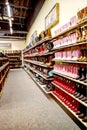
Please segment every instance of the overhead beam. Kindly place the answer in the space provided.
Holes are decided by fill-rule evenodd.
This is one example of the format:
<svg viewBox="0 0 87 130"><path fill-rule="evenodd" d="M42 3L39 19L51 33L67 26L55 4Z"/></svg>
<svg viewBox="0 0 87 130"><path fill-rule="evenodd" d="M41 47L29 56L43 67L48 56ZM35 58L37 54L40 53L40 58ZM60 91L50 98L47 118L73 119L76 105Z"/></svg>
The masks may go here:
<svg viewBox="0 0 87 130"><path fill-rule="evenodd" d="M12 24L22 25L26 25L21 23L12 22ZM10 23L7 21L0 21L0 23Z"/></svg>
<svg viewBox="0 0 87 130"><path fill-rule="evenodd" d="M21 31L13 30L13 33L16 34L27 34L27 31ZM3 33L10 34L10 30L0 30L0 33Z"/></svg>
<svg viewBox="0 0 87 130"><path fill-rule="evenodd" d="M18 15L16 16L16 15L11 16L11 18L21 18L21 19L25 19L27 17L19 16ZM7 15L3 15L5 17L9 18ZM1 19L3 19L3 17L1 17L1 15L0 16ZM1 14L1 13L0 13Z"/></svg>
<svg viewBox="0 0 87 130"><path fill-rule="evenodd" d="M25 39L21 39L13 38L15 39L9 38L3 38L5 39L1 38L0 37L0 41L9 41L7 40L12 41L25 41L27 39L23 38Z"/></svg>
<svg viewBox="0 0 87 130"><path fill-rule="evenodd" d="M11 7L21 9L21 8L27 10L32 10L32 7L19 6L15 5L11 3L8 4L11 6ZM5 5L5 3L0 2L1 5Z"/></svg>
<svg viewBox="0 0 87 130"><path fill-rule="evenodd" d="M18 39L25 40L26 38L27 37L23 37L13 36L0 36L0 41L2 39L3 40L8 39L12 40L10 39ZM4 38L5 39L3 39L3 38Z"/></svg>

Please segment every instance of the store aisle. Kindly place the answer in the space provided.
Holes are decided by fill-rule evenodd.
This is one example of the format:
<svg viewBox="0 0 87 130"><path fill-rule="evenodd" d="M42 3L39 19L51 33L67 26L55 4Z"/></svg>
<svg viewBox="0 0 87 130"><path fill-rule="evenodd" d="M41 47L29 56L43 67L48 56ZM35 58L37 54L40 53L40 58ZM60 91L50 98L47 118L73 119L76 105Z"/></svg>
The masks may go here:
<svg viewBox="0 0 87 130"><path fill-rule="evenodd" d="M0 130L80 130L79 128L73 121L58 105L50 96L46 96L40 89L32 80L23 69L14 69L16 70L11 70L8 76L6 83L4 87L3 94L0 101Z"/></svg>

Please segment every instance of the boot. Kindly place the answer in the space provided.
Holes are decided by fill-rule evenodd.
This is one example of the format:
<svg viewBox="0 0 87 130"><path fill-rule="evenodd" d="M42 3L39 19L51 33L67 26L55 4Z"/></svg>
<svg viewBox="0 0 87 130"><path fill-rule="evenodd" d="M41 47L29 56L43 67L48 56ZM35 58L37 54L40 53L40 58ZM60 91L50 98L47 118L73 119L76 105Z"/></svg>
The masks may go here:
<svg viewBox="0 0 87 130"><path fill-rule="evenodd" d="M80 81L82 81L86 79L86 68L82 68L82 78L81 76Z"/></svg>
<svg viewBox="0 0 87 130"><path fill-rule="evenodd" d="M82 31L80 27L79 30L78 28L76 32L77 34L77 42L80 42L82 39Z"/></svg>
<svg viewBox="0 0 87 130"><path fill-rule="evenodd" d="M83 51L83 56L82 61L85 62L87 61L87 50L85 48Z"/></svg>
<svg viewBox="0 0 87 130"><path fill-rule="evenodd" d="M85 78L84 83L87 83L87 67L86 69L86 80Z"/></svg>
<svg viewBox="0 0 87 130"><path fill-rule="evenodd" d="M74 94L75 97L77 98L81 96L81 92L80 91L81 85L80 84L76 84L76 92Z"/></svg>
<svg viewBox="0 0 87 130"><path fill-rule="evenodd" d="M83 41L85 39L87 39L87 26L84 26L82 29L82 37Z"/></svg>
<svg viewBox="0 0 87 130"><path fill-rule="evenodd" d="M84 54L84 50L82 48L81 53L81 55L78 59L78 61L81 61L79 62L83 61Z"/></svg>
<svg viewBox="0 0 87 130"><path fill-rule="evenodd" d="M80 80L78 79L82 78L82 68L80 68L82 67L78 68L78 77L75 79Z"/></svg>
<svg viewBox="0 0 87 130"><path fill-rule="evenodd" d="M87 116L85 116L82 120L83 122L87 122Z"/></svg>

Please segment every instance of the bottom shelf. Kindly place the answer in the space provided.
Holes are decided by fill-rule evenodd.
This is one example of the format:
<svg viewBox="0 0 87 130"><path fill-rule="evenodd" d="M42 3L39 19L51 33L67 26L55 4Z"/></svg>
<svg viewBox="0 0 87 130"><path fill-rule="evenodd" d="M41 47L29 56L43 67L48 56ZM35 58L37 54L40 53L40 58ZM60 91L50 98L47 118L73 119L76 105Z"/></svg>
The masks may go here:
<svg viewBox="0 0 87 130"><path fill-rule="evenodd" d="M51 94L56 100L57 100L59 104L69 116L73 119L82 130L87 130L87 122L85 123L81 120L83 119L78 118L78 117L75 112L74 112L60 100L52 91Z"/></svg>
<svg viewBox="0 0 87 130"><path fill-rule="evenodd" d="M4 85L6 81L7 76L9 72L9 67L8 67L0 83L1 85L0 98L2 96Z"/></svg>
<svg viewBox="0 0 87 130"><path fill-rule="evenodd" d="M45 87L45 85L41 85L36 79L35 77L34 79L34 75L26 68L24 68L25 70L30 76L37 85L47 94L49 94L55 99L56 99L57 102L61 107L72 119L81 129L82 130L87 130L87 121L86 123L82 121L82 119L77 116L79 115L75 115L77 114L72 110L65 104L64 105L64 101L63 103L55 94L54 91L47 92L44 87Z"/></svg>
<svg viewBox="0 0 87 130"><path fill-rule="evenodd" d="M46 91L45 87L46 89L46 87L45 83L44 85L41 85L36 79L36 77L35 79L33 75L29 70L28 72L27 68L25 69L24 67L24 69L29 75L38 86L47 94L49 94L53 91L48 91L50 92Z"/></svg>
<svg viewBox="0 0 87 130"><path fill-rule="evenodd" d="M23 66L10 66L10 69L21 68Z"/></svg>

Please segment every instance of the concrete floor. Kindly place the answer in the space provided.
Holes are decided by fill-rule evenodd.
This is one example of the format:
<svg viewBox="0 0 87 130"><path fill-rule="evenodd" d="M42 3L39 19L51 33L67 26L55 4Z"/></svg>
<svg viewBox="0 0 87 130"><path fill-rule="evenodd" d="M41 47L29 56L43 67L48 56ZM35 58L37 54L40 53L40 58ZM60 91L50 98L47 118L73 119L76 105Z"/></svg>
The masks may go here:
<svg viewBox="0 0 87 130"><path fill-rule="evenodd" d="M0 130L80 130L80 129L75 123L61 108L50 96L46 96L40 89L32 80L28 75L23 69L13 69L15 70L11 70L9 74L4 87L2 96L0 102Z"/></svg>

